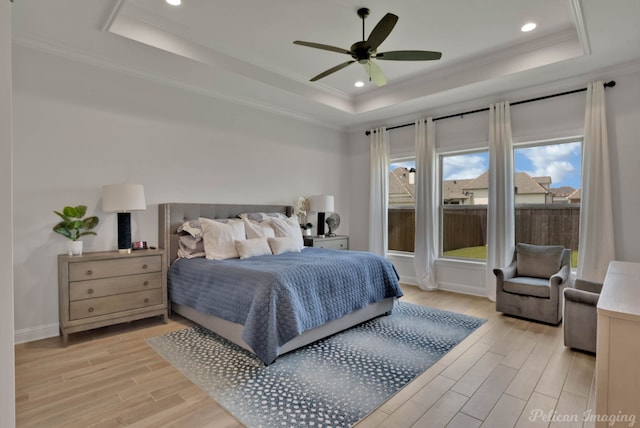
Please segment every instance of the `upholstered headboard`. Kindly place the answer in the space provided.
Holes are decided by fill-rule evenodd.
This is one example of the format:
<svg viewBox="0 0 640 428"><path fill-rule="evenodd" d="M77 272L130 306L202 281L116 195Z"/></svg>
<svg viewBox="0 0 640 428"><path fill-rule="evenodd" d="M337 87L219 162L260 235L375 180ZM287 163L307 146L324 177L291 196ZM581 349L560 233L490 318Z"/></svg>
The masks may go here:
<svg viewBox="0 0 640 428"><path fill-rule="evenodd" d="M243 205L196 203L166 203L164 204L159 204L159 226L158 233L159 247L165 249L168 267L177 257L178 247L178 241L177 228L185 221L202 217L214 219L215 218L232 218L237 216L242 213L251 213L255 212L272 213L277 212L285 214L288 216L292 216L292 207L284 205Z"/></svg>

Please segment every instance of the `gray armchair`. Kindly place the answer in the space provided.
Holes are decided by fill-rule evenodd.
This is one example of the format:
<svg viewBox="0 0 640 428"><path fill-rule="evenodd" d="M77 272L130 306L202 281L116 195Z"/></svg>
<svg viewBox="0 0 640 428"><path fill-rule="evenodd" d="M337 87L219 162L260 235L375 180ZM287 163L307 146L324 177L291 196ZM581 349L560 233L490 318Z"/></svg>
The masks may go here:
<svg viewBox="0 0 640 428"><path fill-rule="evenodd" d="M503 313L555 325L559 324L562 320L563 313L562 308L563 301L562 294L570 273L571 249L565 249L561 246L541 246L519 243L516 247L512 263L508 267L493 269L497 278L496 287L496 310Z"/></svg>
<svg viewBox="0 0 640 428"><path fill-rule="evenodd" d="M564 344L569 347L593 353L596 353L597 310L596 308L602 287L602 284L579 279L575 280L574 288L564 288Z"/></svg>

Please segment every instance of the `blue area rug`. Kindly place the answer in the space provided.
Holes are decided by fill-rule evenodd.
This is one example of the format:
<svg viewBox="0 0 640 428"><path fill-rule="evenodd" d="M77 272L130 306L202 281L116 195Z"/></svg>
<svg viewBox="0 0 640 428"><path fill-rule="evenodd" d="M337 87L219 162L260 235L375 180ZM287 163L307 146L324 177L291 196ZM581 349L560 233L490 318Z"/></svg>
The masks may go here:
<svg viewBox="0 0 640 428"><path fill-rule="evenodd" d="M243 349L201 327L193 327L146 340L152 348L248 427L348 427L367 415L430 366L482 324L485 320L461 314L396 301L392 315L380 317L280 357L271 366L264 366L260 360Z"/></svg>

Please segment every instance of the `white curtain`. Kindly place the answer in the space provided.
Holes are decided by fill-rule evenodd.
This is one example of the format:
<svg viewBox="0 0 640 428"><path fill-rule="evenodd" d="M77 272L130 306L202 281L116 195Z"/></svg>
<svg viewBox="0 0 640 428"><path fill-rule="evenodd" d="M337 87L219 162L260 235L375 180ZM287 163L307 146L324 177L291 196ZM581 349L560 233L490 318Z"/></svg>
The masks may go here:
<svg viewBox="0 0 640 428"><path fill-rule="evenodd" d="M374 253L382 256L386 256L387 249L388 197L389 157L389 138L387 129L382 127L371 131L370 136L370 199L369 240L369 250Z"/></svg>
<svg viewBox="0 0 640 428"><path fill-rule="evenodd" d="M415 214L415 233L414 266L418 286L424 290L432 290L437 288L434 267L434 263L437 255L436 244L438 217L438 197L436 175L437 169L435 145L435 125L431 117L426 120L421 118L415 122L415 151L416 157L415 190L416 203Z"/></svg>
<svg viewBox="0 0 640 428"><path fill-rule="evenodd" d="M598 282L603 282L610 261L615 259L615 253L610 174L604 87L603 80L588 84L585 121L582 168L582 183L577 278Z"/></svg>
<svg viewBox="0 0 640 428"><path fill-rule="evenodd" d="M496 290L496 279L492 269L507 266L511 262L515 245L514 192L513 149L510 115L510 107L508 101L490 105L489 165L489 170L487 228L486 291L489 299L495 302Z"/></svg>

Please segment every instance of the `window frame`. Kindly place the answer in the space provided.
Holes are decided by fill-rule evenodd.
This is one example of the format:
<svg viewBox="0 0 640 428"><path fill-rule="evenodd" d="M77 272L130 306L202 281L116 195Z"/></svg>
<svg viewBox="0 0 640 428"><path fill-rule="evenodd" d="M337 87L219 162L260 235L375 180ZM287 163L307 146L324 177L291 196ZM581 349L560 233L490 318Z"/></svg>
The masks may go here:
<svg viewBox="0 0 640 428"><path fill-rule="evenodd" d="M438 192L439 196L438 205L438 253L437 258L443 260L470 263L486 263L486 256L484 259L467 257L444 255L444 210L445 206L462 206L459 204L444 204L444 158L463 155L471 155L475 153L487 153L487 167L486 171L489 171L489 149L487 145L483 147L477 147L466 149L448 151L444 151L437 153L438 159ZM488 205L486 205L488 212ZM486 235L485 240L486 243Z"/></svg>
<svg viewBox="0 0 640 428"><path fill-rule="evenodd" d="M413 161L415 167L416 158L415 154L402 154L404 155L399 155L389 158L388 171L390 175L392 165L395 164L411 161ZM389 248L389 237L388 233L389 225L387 225L387 230L384 232L387 233L387 254L395 256L413 257L414 253L415 252L409 251L393 250ZM387 223L390 206L389 201L389 189L388 187L386 196L387 200ZM414 206L414 216L415 214L415 204Z"/></svg>
<svg viewBox="0 0 640 428"><path fill-rule="evenodd" d="M576 190L583 189L583 170L582 166L584 151L584 135L576 135L567 137L551 138L547 139L530 141L514 142L512 148L514 181L515 179L515 175L518 171L516 167L516 150L537 147L575 143L580 143L580 163L580 187ZM515 211L519 206L534 205L539 205L537 204L525 204L527 203L516 204L514 197L514 217L515 215ZM574 272L577 270L577 260L575 267L571 262L571 271ZM514 220L514 226L517 229L516 221L517 217ZM582 210L581 200L579 204L580 210ZM546 245L554 245L553 243L543 244ZM578 251L572 249L572 251Z"/></svg>

